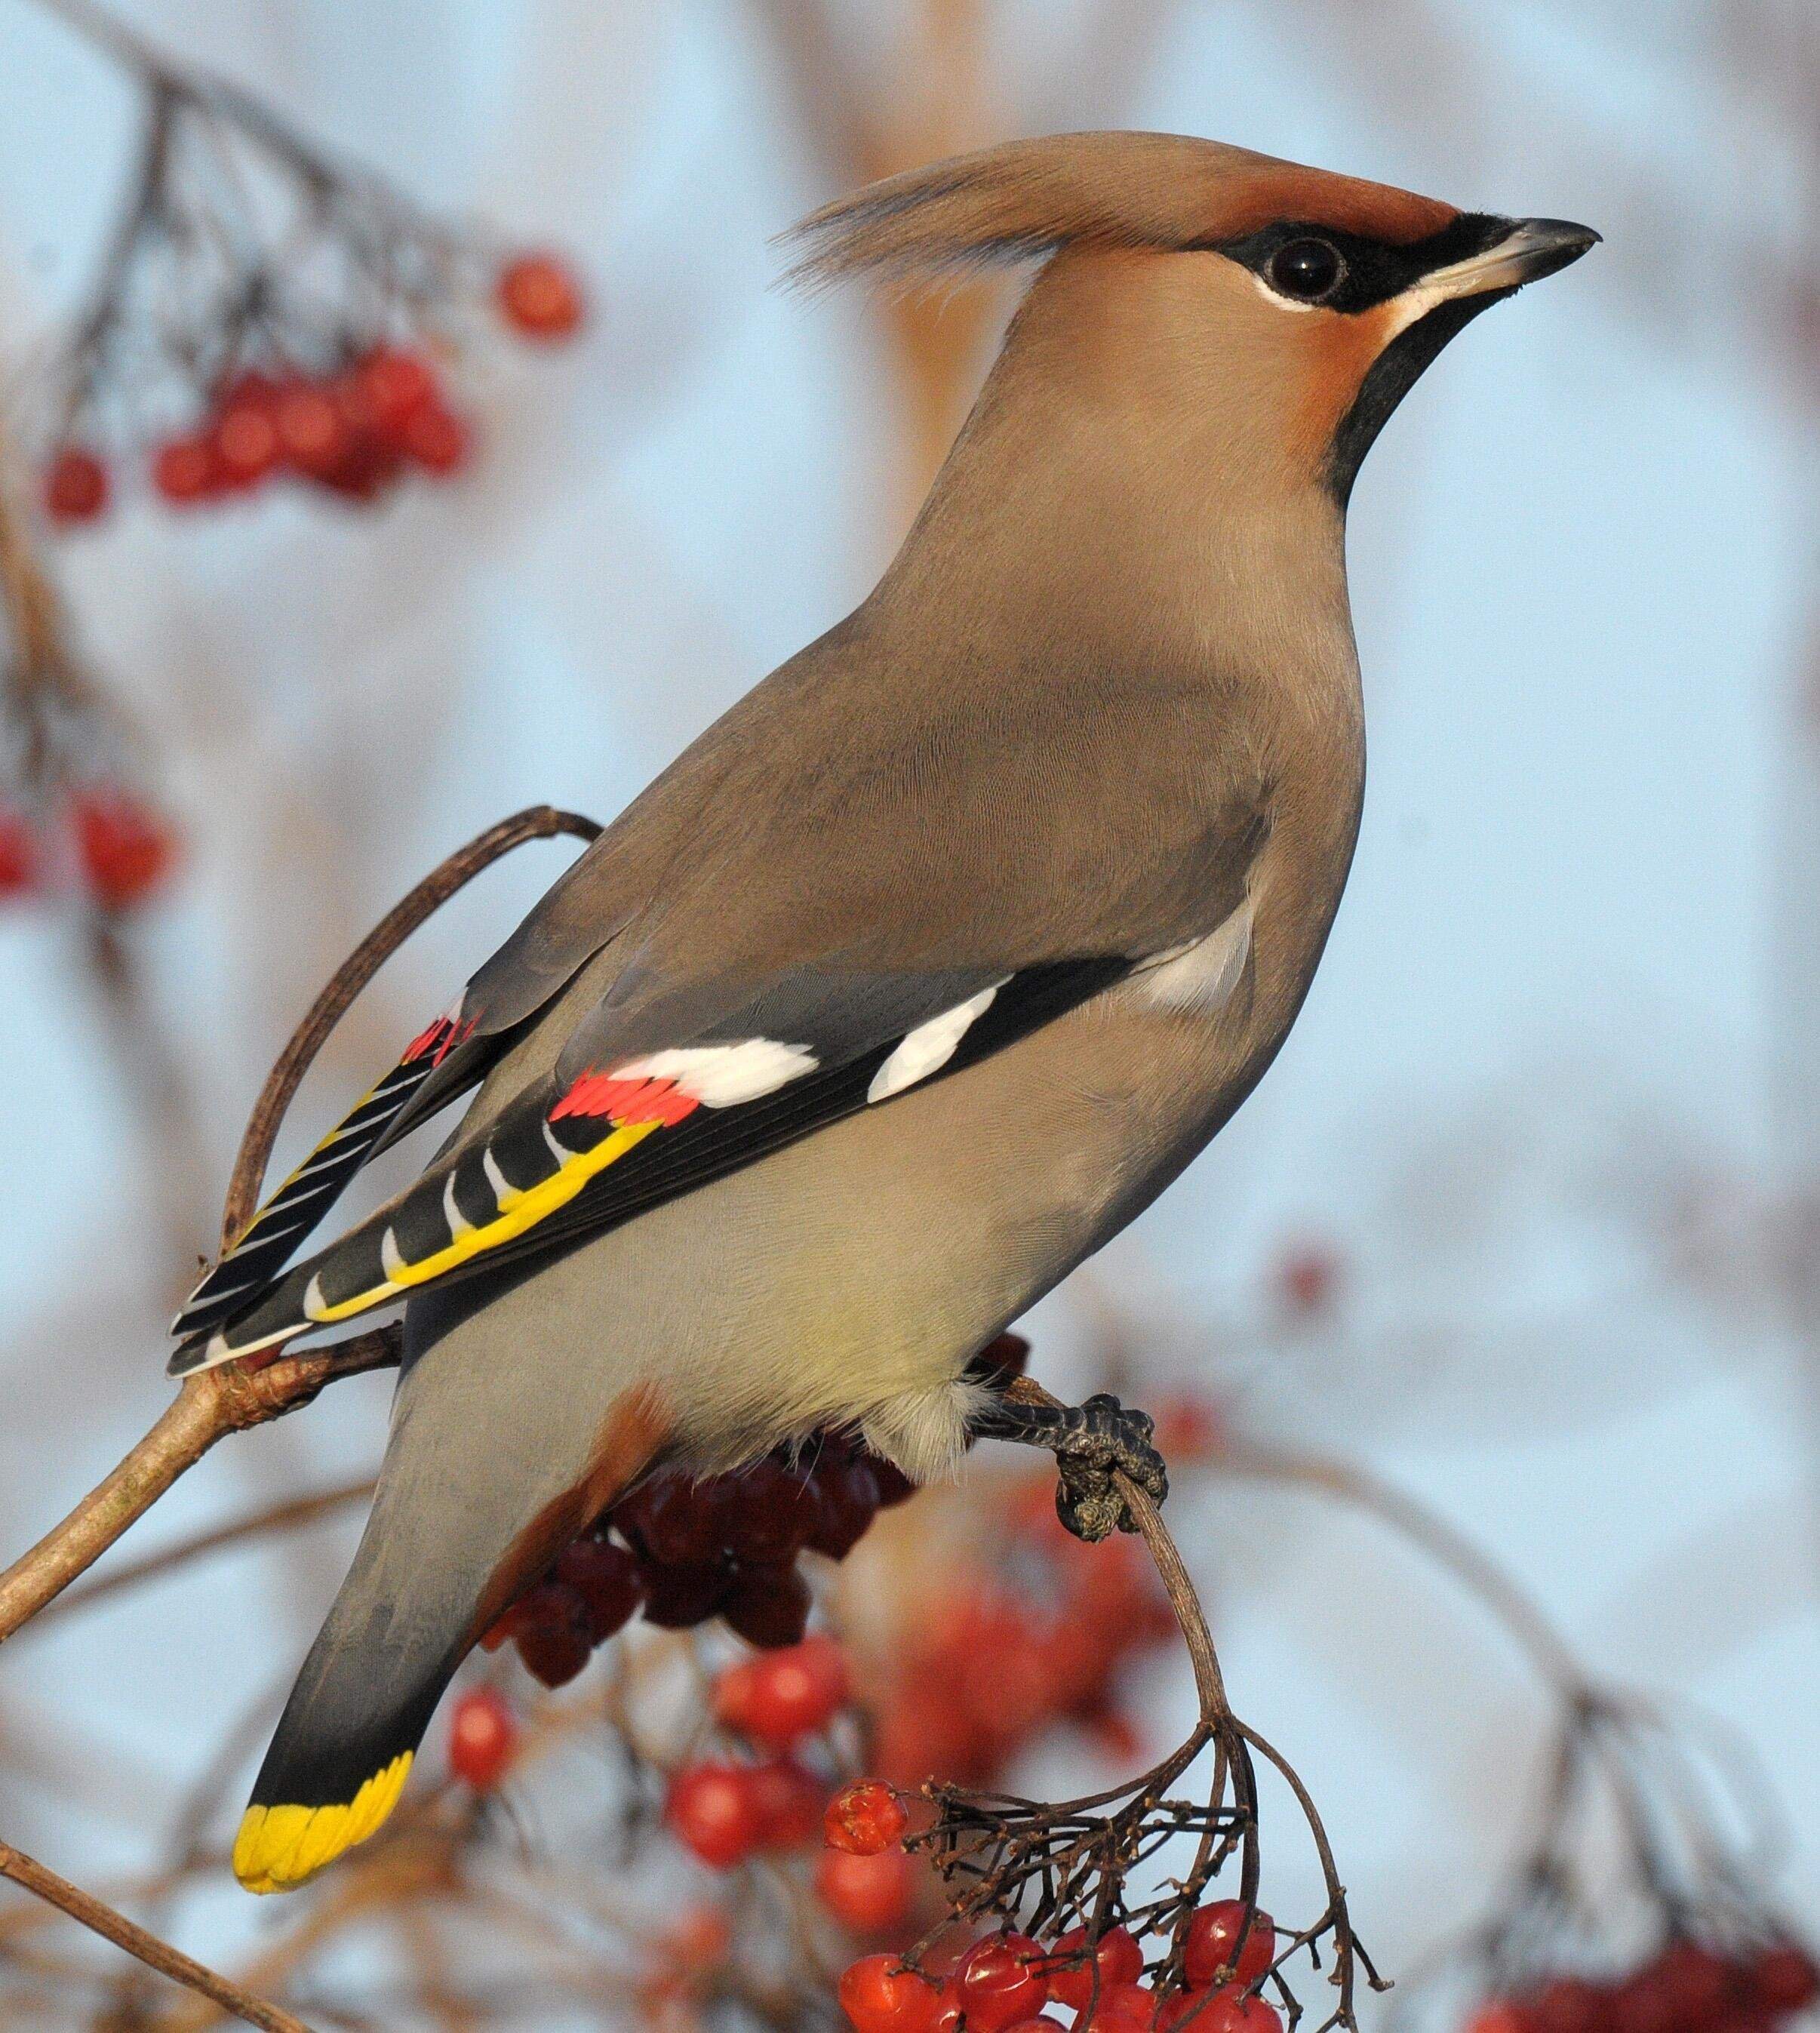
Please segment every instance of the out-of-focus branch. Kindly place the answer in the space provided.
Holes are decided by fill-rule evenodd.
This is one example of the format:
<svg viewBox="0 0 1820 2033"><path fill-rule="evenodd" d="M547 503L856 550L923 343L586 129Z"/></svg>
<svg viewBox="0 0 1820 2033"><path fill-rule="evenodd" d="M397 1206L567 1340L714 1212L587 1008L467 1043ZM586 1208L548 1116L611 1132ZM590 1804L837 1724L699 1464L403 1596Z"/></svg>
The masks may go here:
<svg viewBox="0 0 1820 2033"><path fill-rule="evenodd" d="M501 821L445 861L387 914L354 950L317 998L275 1065L249 1121L232 1174L223 1215L223 1245L243 1228L253 1214L275 1135L307 1069L345 1013L384 963L435 912L485 869L522 844L565 834L591 843L601 829L590 819L548 806L537 806Z"/></svg>
<svg viewBox="0 0 1820 2033"><path fill-rule="evenodd" d="M1474 1542L1438 1513L1347 1462L1320 1455L1231 1442L1219 1447L1211 1462L1216 1473L1310 1488L1373 1515L1453 1574L1502 1624L1567 1705L1597 1705L1602 1698L1571 1647L1533 1600Z"/></svg>
<svg viewBox="0 0 1820 2033"><path fill-rule="evenodd" d="M301 1408L330 1383L397 1364L401 1342L397 1327L388 1327L328 1347L285 1357L257 1370L233 1365L203 1372L187 1380L172 1404L109 1475L32 1548L0 1575L0 1642L4 1641L75 1580L220 1439Z"/></svg>
<svg viewBox="0 0 1820 2033"><path fill-rule="evenodd" d="M265 2033L311 2033L304 2022L189 1957L135 1925L112 1908L12 1846L0 1840L0 1873L178 1983Z"/></svg>
<svg viewBox="0 0 1820 2033"><path fill-rule="evenodd" d="M200 1531L137 1560L122 1564L92 1582L49 1604L38 1620L40 1623L88 1607L147 1581L162 1578L212 1552L253 1540L294 1530L331 1516L370 1496L375 1485L369 1476L336 1486L286 1498L241 1517Z"/></svg>

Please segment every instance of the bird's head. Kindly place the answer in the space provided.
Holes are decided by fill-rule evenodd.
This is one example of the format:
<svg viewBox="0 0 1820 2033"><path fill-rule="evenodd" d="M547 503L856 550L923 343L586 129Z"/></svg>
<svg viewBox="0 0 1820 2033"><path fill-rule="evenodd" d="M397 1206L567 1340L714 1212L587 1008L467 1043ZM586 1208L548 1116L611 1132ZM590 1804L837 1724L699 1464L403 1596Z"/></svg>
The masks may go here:
<svg viewBox="0 0 1820 2033"><path fill-rule="evenodd" d="M1218 461L1228 485L1296 489L1312 482L1343 505L1360 462L1389 414L1444 345L1481 309L1578 258L1601 236L1566 221L1471 213L1409 192L1186 137L1098 132L1013 142L878 182L817 212L796 230L797 279L815 285L859 274L907 281L1032 258L1047 263L1012 329L1025 397L1066 387L1069 410L1144 440L1167 436Z"/></svg>

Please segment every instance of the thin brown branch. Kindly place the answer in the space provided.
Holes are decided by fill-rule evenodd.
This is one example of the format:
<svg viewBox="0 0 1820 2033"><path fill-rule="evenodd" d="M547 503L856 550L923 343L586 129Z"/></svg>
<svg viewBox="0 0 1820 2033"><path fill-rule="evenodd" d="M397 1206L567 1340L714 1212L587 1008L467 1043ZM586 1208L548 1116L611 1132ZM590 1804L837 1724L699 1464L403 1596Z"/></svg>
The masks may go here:
<svg viewBox="0 0 1820 2033"><path fill-rule="evenodd" d="M1480 1548L1444 1518L1402 1492L1337 1458L1232 1443L1219 1449L1212 1464L1220 1472L1312 1489L1373 1515L1451 1572L1504 1627L1567 1705L1598 1705L1603 1698L1569 1645L1536 1603Z"/></svg>
<svg viewBox="0 0 1820 2033"><path fill-rule="evenodd" d="M148 1934L108 1906L12 1846L0 1840L0 1873L170 1979L265 2033L311 2033L304 2022Z"/></svg>
<svg viewBox="0 0 1820 2033"><path fill-rule="evenodd" d="M221 1438L298 1410L332 1381L397 1365L399 1331L390 1326L330 1346L283 1357L258 1370L228 1365L201 1372L188 1380L165 1413L108 1476L60 1522L0 1576L0 1642L3 1642L74 1581Z"/></svg>
<svg viewBox="0 0 1820 2033"><path fill-rule="evenodd" d="M592 842L601 829L592 820L548 806L537 806L500 822L446 860L386 915L343 963L297 1029L274 1066L249 1118L234 1165L223 1211L223 1246L241 1231L254 1211L272 1144L304 1074L343 1015L383 964L434 912L487 867L522 844L566 834Z"/></svg>

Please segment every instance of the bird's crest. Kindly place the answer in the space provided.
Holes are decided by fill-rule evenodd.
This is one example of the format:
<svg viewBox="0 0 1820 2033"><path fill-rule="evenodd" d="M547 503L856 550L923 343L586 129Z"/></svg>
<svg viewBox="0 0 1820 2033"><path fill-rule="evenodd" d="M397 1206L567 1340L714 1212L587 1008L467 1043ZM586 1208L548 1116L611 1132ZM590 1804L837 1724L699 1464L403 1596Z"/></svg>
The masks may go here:
<svg viewBox="0 0 1820 2033"><path fill-rule="evenodd" d="M1013 141L922 167L872 184L820 208L779 238L795 255L790 282L814 290L857 275L896 281L944 276L1044 256L1072 245L1181 251L1236 240L1282 219L1323 224L1395 244L1410 244L1442 230L1457 215L1452 207L1395 188L1305 167L1229 145L1185 136L1099 131Z"/></svg>

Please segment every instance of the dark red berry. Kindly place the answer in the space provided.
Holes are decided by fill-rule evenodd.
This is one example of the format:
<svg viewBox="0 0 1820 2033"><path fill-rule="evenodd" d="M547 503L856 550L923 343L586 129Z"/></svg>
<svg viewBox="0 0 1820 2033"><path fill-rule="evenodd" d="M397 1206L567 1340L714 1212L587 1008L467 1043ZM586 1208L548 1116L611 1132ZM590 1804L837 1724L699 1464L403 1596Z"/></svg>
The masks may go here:
<svg viewBox="0 0 1820 2033"><path fill-rule="evenodd" d="M0 900L25 894L36 885L39 871L39 857L35 833L29 822L21 814L0 810Z"/></svg>
<svg viewBox="0 0 1820 2033"><path fill-rule="evenodd" d="M793 1645L802 1640L812 1601L808 1584L792 1566L766 1566L739 1567L719 1612L730 1628L754 1645L767 1649Z"/></svg>
<svg viewBox="0 0 1820 2033"><path fill-rule="evenodd" d="M571 1543L558 1558L552 1574L556 1582L572 1589L584 1607L590 1639L597 1645L623 1627L636 1612L645 1597L645 1584L636 1559L627 1549L586 1537Z"/></svg>
<svg viewBox="0 0 1820 2033"><path fill-rule="evenodd" d="M46 512L54 522L67 524L89 522L101 515L107 506L110 487L107 467L98 455L86 447L67 444L57 451L51 459L43 477L43 498Z"/></svg>
<svg viewBox="0 0 1820 2033"><path fill-rule="evenodd" d="M89 888L98 901L110 910L123 910L144 902L163 884L174 862L177 843L169 827L132 793L118 787L96 786L82 792L75 800L73 812L77 855Z"/></svg>
<svg viewBox="0 0 1820 2033"><path fill-rule="evenodd" d="M1039 2012L1050 1992L1045 1950L1028 1936L1005 1932L986 1937L968 1952L957 1970L955 1982L969 2033L1002 2033L1020 2019L1028 2018Z"/></svg>
<svg viewBox="0 0 1820 2033"><path fill-rule="evenodd" d="M879 1485L873 1470L864 1462L848 1461L818 1468L815 1478L819 1499L816 1529L807 1543L814 1550L837 1560L844 1559L870 1527L879 1507Z"/></svg>
<svg viewBox="0 0 1820 2033"><path fill-rule="evenodd" d="M640 1570L646 1592L642 1616L646 1622L661 1628L693 1628L719 1612L734 1581L730 1570L722 1565L670 1566L640 1562Z"/></svg>

